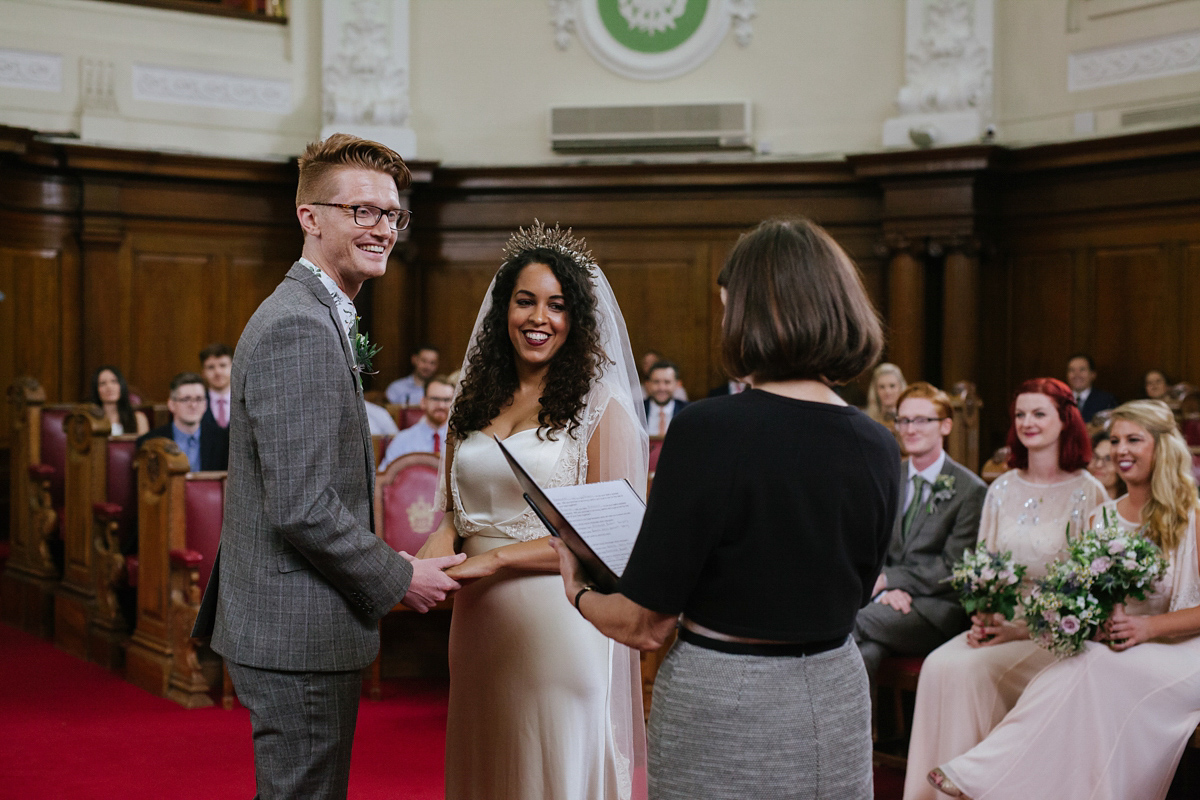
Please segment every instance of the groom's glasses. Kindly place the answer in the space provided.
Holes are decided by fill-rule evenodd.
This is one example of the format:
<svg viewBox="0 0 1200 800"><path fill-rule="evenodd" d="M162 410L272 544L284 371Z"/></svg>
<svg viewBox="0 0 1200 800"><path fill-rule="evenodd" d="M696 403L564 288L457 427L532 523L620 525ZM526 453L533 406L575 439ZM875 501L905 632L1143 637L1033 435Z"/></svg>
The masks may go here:
<svg viewBox="0 0 1200 800"><path fill-rule="evenodd" d="M407 228L411 219L411 211L404 209L395 209L385 210L372 205L350 204L315 202L309 205L327 206L352 211L355 223L359 226L367 228L375 227L382 217L386 216L390 229L398 231L403 230Z"/></svg>

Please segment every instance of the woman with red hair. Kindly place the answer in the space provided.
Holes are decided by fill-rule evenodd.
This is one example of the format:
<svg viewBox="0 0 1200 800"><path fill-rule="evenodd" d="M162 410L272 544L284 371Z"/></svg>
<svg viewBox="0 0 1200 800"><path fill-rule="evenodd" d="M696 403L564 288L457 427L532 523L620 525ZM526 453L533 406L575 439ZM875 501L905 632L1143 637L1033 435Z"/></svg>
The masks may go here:
<svg viewBox="0 0 1200 800"><path fill-rule="evenodd" d="M1068 535L1076 535L1087 523L1089 511L1108 499L1105 489L1086 469L1091 457L1090 439L1070 388L1055 378L1037 378L1021 384L1010 407L1011 424L1008 435L1010 469L988 487L977 545L993 552L1011 551L1015 562L1026 565L1026 583L1045 576L1049 564L1064 553ZM904 800L934 800L940 793L925 780L929 771L977 745L1014 705L1030 680L1056 659L1031 641L1023 619L1005 620L1002 615L975 614L970 629L942 645L927 657L920 673L906 773Z"/></svg>

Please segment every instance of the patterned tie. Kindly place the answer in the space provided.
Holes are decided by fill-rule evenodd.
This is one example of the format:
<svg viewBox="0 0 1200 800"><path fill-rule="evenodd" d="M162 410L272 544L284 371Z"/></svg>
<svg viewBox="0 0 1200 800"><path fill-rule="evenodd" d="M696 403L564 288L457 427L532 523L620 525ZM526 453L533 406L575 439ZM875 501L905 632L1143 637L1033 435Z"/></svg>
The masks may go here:
<svg viewBox="0 0 1200 800"><path fill-rule="evenodd" d="M218 414L217 415L217 421L220 427L224 428L228 426L228 413L226 407L228 401L224 398L218 398L216 402Z"/></svg>
<svg viewBox="0 0 1200 800"><path fill-rule="evenodd" d="M433 433L433 454L440 454L441 442L441 438L439 432L435 430Z"/></svg>
<svg viewBox="0 0 1200 800"><path fill-rule="evenodd" d="M902 522L902 539L907 539L908 534L912 523L916 515L921 499L923 487L927 482L921 475L918 474L913 476L913 495Z"/></svg>
<svg viewBox="0 0 1200 800"><path fill-rule="evenodd" d="M665 406L659 406L658 427L658 436L664 436L668 425L668 421L666 415Z"/></svg>

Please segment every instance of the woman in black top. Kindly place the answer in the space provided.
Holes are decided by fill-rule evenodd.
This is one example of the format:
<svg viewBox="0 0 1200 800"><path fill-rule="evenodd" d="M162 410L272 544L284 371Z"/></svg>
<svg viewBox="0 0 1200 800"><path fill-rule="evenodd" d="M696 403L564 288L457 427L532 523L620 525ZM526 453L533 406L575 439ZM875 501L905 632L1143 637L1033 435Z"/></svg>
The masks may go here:
<svg viewBox="0 0 1200 800"><path fill-rule="evenodd" d="M724 302L723 355L729 374L749 377L751 391L693 404L678 415L667 433L638 541L614 595L591 591L574 557L556 541L568 597L599 631L643 651L658 648L680 620L679 638L657 674L649 728L649 776L651 798L870 798L872 794L869 692L865 669L849 635L858 609L868 601L889 539L899 496L899 452L889 432L837 397L831 386L854 378L878 360L883 340L880 324L851 261L826 232L807 220L765 222L737 243L719 279Z"/></svg>

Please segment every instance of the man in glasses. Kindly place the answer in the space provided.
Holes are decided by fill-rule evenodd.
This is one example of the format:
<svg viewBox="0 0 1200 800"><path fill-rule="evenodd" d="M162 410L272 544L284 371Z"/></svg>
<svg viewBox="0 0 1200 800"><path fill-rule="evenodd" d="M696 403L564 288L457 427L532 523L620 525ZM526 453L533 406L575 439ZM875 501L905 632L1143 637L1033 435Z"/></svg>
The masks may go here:
<svg viewBox="0 0 1200 800"><path fill-rule="evenodd" d="M222 428L207 414L207 391L202 376L192 372L183 372L172 378L167 406L172 416L172 423L152 430L137 439L138 448L149 438L164 438L173 440L187 457L191 471L223 470L227 468L229 449L228 431Z"/></svg>
<svg viewBox="0 0 1200 800"><path fill-rule="evenodd" d="M240 701L251 711L258 796L274 798L345 798L363 669L379 651L378 621L399 601L423 613L459 586L442 571L463 559L462 555L421 561L394 551L373 532L374 461L360 378L369 358L353 301L365 281L384 274L389 254L410 217L400 204L400 192L409 185L409 171L397 153L382 145L342 133L309 145L298 163L297 216L305 238L301 257L249 320L235 349L231 380L230 453L221 546L192 635L212 637L212 648L224 657Z"/></svg>
<svg viewBox="0 0 1200 800"><path fill-rule="evenodd" d="M871 678L884 657L892 655L923 656L967 628L968 619L950 585L944 581L965 549L976 542L987 487L980 478L944 453L944 439L953 427L950 397L927 382L915 382L902 391L897 408L896 428L909 458L902 467L904 487L885 564L874 588L874 601L857 613L854 635Z"/></svg>
<svg viewBox="0 0 1200 800"><path fill-rule="evenodd" d="M444 375L435 375L426 382L420 404L423 415L416 423L401 431L390 441L379 469L383 470L393 461L405 454L416 452L441 453L445 444L450 406L454 396L455 387L450 378Z"/></svg>

